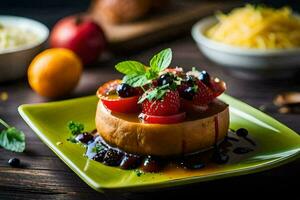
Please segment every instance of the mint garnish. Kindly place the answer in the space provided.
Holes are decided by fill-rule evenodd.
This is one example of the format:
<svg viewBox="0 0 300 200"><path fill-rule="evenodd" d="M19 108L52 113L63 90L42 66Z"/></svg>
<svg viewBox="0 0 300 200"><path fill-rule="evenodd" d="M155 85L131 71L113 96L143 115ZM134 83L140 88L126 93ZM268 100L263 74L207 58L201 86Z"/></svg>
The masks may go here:
<svg viewBox="0 0 300 200"><path fill-rule="evenodd" d="M163 50L157 54L153 56L153 57L150 61L150 67L145 66L144 64L137 61L125 61L118 63L115 67L118 71L124 74L123 82L128 84L133 87L141 87L148 83L159 76L159 73L166 69L170 64L172 59L172 52L170 48Z"/></svg>
<svg viewBox="0 0 300 200"><path fill-rule="evenodd" d="M165 70L171 63L172 57L172 52L170 48L163 50L154 56L150 61L150 66L153 71L158 72Z"/></svg>
<svg viewBox="0 0 300 200"><path fill-rule="evenodd" d="M6 128L0 132L0 147L2 147L8 150L16 152L23 152L25 149L25 135L22 131L10 126L5 122L1 119L0 120L0 124L4 126Z"/></svg>

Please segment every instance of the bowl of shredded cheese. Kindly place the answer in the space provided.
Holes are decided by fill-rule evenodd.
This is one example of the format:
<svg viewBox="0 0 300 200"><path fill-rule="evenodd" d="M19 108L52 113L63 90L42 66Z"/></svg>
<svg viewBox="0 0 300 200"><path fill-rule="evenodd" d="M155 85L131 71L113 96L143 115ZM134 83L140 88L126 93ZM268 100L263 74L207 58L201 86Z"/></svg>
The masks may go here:
<svg viewBox="0 0 300 200"><path fill-rule="evenodd" d="M216 16L208 17L201 20L192 27L192 35L203 54L213 61L221 65L237 70L251 71L255 73L262 72L266 72L265 74L273 76L274 72L279 72L283 69L299 69L300 65L300 16L296 14L289 8L285 7L277 9L263 6L257 6L247 5L243 7L234 9L227 14L217 12Z"/></svg>
<svg viewBox="0 0 300 200"><path fill-rule="evenodd" d="M49 35L49 31L47 27L41 23L37 21L30 19L22 17L10 16L0 16L0 82L4 81L13 80L21 77L26 74L27 68L30 62L34 57L37 54L42 50Z"/></svg>

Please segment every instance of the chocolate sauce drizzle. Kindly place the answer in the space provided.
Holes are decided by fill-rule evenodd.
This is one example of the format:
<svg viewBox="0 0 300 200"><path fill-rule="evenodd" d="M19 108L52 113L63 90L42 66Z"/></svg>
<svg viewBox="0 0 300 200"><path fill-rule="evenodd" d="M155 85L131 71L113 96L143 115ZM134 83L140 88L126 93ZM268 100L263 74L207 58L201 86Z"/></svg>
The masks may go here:
<svg viewBox="0 0 300 200"><path fill-rule="evenodd" d="M198 152L181 156L182 157L160 157L148 155L149 156L138 155L127 153L117 148L111 146L106 143L100 135L96 134L95 130L90 133L86 132L76 137L76 139L87 146L86 156L90 159L100 162L106 165L119 167L125 170L134 169L139 169L145 172L157 172L162 171L164 167L171 164L184 169L194 170L204 168L208 163L223 164L236 160L236 156L240 156L254 151L256 144L253 140L249 138L247 129L241 128L236 131L230 130L224 141L218 144L218 118L215 116L215 144L213 148L204 152Z"/></svg>

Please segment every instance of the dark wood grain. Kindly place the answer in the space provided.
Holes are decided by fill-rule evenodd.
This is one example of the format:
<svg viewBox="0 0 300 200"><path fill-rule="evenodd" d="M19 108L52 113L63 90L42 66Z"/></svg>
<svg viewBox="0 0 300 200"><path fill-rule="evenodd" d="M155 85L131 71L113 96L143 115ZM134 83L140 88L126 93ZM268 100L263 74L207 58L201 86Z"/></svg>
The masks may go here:
<svg viewBox="0 0 300 200"><path fill-rule="evenodd" d="M21 129L26 133L27 143L27 147L25 153L13 153L0 149L0 199L110 199L148 199L163 198L167 199L174 198L190 198L208 191L213 196L219 194L238 192L238 191L247 192L252 191L273 193L276 191L290 191L298 187L297 181L300 177L300 161L298 160L283 166L270 170L256 174L231 178L192 185L181 188L173 188L168 190L143 192L131 194L121 193L113 193L103 194L96 192L88 186L76 175L57 157L53 154L49 148L40 141L30 128L26 125L17 112L17 108L20 104L29 103L45 102L50 101L35 94L28 86L26 79L7 83L0 83L0 92L4 91L9 93L9 99L4 102L0 102L0 117L4 119L9 123ZM209 71L212 75L221 77L227 82L228 88L227 93L255 107L266 105L270 108L266 112L296 131L300 132L299 115L288 114L286 115L278 114L275 109L271 106L273 97L279 92L286 91L299 90L299 78L277 81L254 81L242 80L234 77L220 67L207 60L198 50L195 44L188 33L183 37L176 40L155 45L152 47L128 56L122 56L114 57L110 54L96 65L86 68L81 81L79 85L73 93L65 98L71 98L94 94L98 86L109 79L118 78L120 75L113 70L114 64L123 59L134 59L147 62L151 55L159 50L168 47L172 47L174 54L173 65L177 65L188 69L194 66L200 67ZM7 160L12 157L16 157L20 158L23 164L23 168L12 168L8 166ZM54 13L49 19L57 18ZM43 20L48 18L43 15Z"/></svg>

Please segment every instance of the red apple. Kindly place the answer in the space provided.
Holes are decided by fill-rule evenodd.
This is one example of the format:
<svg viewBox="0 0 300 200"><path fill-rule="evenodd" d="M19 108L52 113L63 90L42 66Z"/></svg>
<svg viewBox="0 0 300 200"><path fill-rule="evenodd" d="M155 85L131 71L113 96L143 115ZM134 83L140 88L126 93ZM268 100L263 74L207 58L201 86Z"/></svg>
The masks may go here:
<svg viewBox="0 0 300 200"><path fill-rule="evenodd" d="M82 60L83 64L90 64L96 61L99 56L103 51L106 45L106 41L105 38L104 33L100 26L90 19L86 17L82 16L71 16L64 18L57 22L52 31L50 37L50 46L53 47L66 48L71 50L75 52Z"/></svg>

